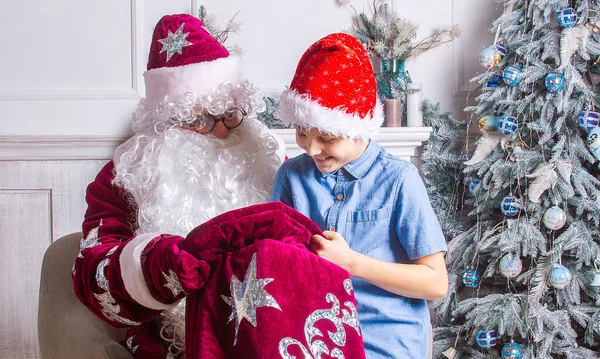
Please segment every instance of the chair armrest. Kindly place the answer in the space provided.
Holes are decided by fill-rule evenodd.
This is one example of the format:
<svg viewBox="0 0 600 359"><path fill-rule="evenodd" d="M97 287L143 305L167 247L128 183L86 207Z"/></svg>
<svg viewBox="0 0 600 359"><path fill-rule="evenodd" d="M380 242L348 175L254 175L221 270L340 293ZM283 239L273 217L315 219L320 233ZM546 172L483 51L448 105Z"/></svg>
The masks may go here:
<svg viewBox="0 0 600 359"><path fill-rule="evenodd" d="M80 302L74 293L71 275L72 266L78 252L79 241L82 237L82 233L73 233L57 240L50 245L46 251L43 259L39 295L38 324L38 332L41 357L45 359L81 358L90 359L131 359L134 357L118 342L125 337L125 329L113 328L99 319Z"/></svg>

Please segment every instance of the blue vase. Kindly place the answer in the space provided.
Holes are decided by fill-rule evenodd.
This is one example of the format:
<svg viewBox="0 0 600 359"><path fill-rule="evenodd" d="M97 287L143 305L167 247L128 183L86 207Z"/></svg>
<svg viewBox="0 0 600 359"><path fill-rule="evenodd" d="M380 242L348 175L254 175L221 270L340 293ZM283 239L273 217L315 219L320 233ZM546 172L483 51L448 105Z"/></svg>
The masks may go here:
<svg viewBox="0 0 600 359"><path fill-rule="evenodd" d="M412 82L412 81L409 75L405 70L405 60L400 58L396 59L384 58L380 60L380 72L377 76L377 88L380 99L397 99L403 97L407 84Z"/></svg>

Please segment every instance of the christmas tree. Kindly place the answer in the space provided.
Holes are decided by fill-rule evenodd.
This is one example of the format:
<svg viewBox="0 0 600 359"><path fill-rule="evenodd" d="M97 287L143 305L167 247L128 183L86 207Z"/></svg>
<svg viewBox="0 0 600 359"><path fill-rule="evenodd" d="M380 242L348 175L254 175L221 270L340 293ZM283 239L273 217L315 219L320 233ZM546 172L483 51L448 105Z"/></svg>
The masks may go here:
<svg viewBox="0 0 600 359"><path fill-rule="evenodd" d="M497 0L504 12L490 27L496 35L494 43L480 53L480 62L488 70L473 79L482 89L475 106L469 108L481 131L476 142L461 147L444 145L457 129L455 121L434 111L429 116L434 132L423 157L423 172L428 179L431 198L449 241L447 260L451 282L449 294L432 305L438 315L435 332L435 357L468 358L600 358L600 182L597 177L600 157L600 114L595 110L594 71L600 52L600 2L595 0ZM449 182L454 175L455 186Z"/></svg>

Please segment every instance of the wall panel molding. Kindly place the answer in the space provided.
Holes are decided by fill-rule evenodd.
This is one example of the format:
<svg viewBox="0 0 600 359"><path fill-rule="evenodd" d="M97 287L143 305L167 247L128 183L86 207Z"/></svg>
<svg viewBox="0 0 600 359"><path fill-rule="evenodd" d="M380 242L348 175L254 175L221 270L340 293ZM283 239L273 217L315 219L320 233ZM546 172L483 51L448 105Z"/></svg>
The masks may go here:
<svg viewBox="0 0 600 359"><path fill-rule="evenodd" d="M79 88L57 88L21 89L4 89L0 90L0 101L58 101L81 100L139 100L141 97L139 91L143 83L138 73L140 64L139 53L140 39L142 20L142 8L137 2L137 0L130 0L130 11L131 17L130 28L131 47L130 51L131 61L131 80L130 87L119 87L115 88L107 87Z"/></svg>
<svg viewBox="0 0 600 359"><path fill-rule="evenodd" d="M40 161L63 160L106 160L112 158L113 153L115 148L126 140L126 137L107 136L5 136L0 136L0 161Z"/></svg>

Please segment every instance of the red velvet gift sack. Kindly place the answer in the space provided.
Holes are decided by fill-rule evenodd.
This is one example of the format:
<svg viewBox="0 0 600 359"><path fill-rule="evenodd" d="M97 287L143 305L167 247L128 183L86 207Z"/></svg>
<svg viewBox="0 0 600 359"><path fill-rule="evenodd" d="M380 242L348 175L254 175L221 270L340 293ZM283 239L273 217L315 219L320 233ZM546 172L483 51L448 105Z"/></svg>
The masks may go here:
<svg viewBox="0 0 600 359"><path fill-rule="evenodd" d="M307 248L311 235L321 232L313 222L298 212L280 203L267 203L226 213L194 230L179 247L211 265L211 275L203 289L188 296L186 300L186 358L356 358L365 358L364 349L356 311L356 304L349 275L345 270L311 253Z"/></svg>

